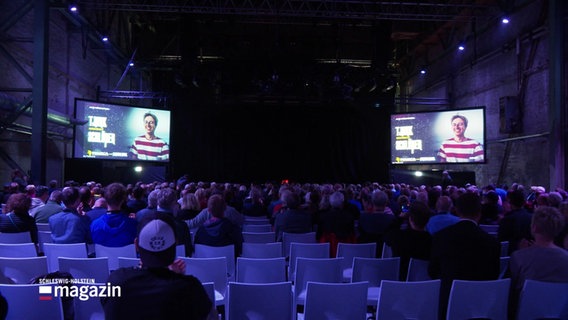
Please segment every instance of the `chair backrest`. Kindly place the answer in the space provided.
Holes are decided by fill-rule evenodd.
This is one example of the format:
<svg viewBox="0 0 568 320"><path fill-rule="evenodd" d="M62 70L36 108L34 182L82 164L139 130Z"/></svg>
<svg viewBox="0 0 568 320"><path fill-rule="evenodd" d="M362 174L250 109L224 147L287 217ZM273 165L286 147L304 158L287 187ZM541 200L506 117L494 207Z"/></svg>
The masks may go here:
<svg viewBox="0 0 568 320"><path fill-rule="evenodd" d="M209 298L209 299L213 304L215 301L215 286L213 282L205 282L201 284L204 288L206 293Z"/></svg>
<svg viewBox="0 0 568 320"><path fill-rule="evenodd" d="M0 282L5 283L28 284L33 278L44 275L48 273L47 261L47 257L27 257L23 258L0 258L0 278L1 276Z"/></svg>
<svg viewBox="0 0 568 320"><path fill-rule="evenodd" d="M49 224L50 223L36 223L38 231L47 231L51 232L51 228Z"/></svg>
<svg viewBox="0 0 568 320"><path fill-rule="evenodd" d="M388 258L369 258L355 257L353 261L353 267L352 282L360 282L365 281L369 282L369 286L375 287L379 287L382 280L388 280L397 281L399 278L400 257Z"/></svg>
<svg viewBox="0 0 568 320"><path fill-rule="evenodd" d="M50 319L63 319L63 312L61 299L50 294L41 295L40 287L49 287L49 286L38 284L28 284L10 285L0 284L0 291L5 298L9 306L6 319L44 320L47 316Z"/></svg>
<svg viewBox="0 0 568 320"><path fill-rule="evenodd" d="M236 269L236 260L234 248L234 245L230 245L218 247L211 246L200 244L195 244L193 257L198 258L206 258L225 257L227 262L228 281L234 281L235 277Z"/></svg>
<svg viewBox="0 0 568 320"><path fill-rule="evenodd" d="M368 284L366 282L352 283L322 283L309 281L307 285L304 315L304 319L354 319L362 320L366 319L367 307L366 301Z"/></svg>
<svg viewBox="0 0 568 320"><path fill-rule="evenodd" d="M215 287L215 299L216 305L223 305L225 302L228 280L227 273L227 261L226 257L204 258L194 258L180 258L186 262L186 274L195 276L202 283L209 282L213 282Z"/></svg>
<svg viewBox="0 0 568 320"><path fill-rule="evenodd" d="M294 279L294 276L296 268L296 261L298 257L311 258L330 258L330 243L326 242L327 243L290 243L290 256L288 270L288 279L290 280Z"/></svg>
<svg viewBox="0 0 568 320"><path fill-rule="evenodd" d="M432 280L428 272L429 261L414 258L410 258L408 268L407 276L406 281L421 281Z"/></svg>
<svg viewBox="0 0 568 320"><path fill-rule="evenodd" d="M237 260L236 270L237 272L236 281L243 283L261 283L286 282L286 262L284 257L262 259L238 257Z"/></svg>
<svg viewBox="0 0 568 320"><path fill-rule="evenodd" d="M438 303L441 281L437 278L436 280L418 281L408 282L384 280L381 283L377 307L376 320L396 320L413 319L434 320L438 320Z"/></svg>
<svg viewBox="0 0 568 320"><path fill-rule="evenodd" d="M257 217L245 216L244 219L243 225L265 225L270 224L270 220L266 217Z"/></svg>
<svg viewBox="0 0 568 320"><path fill-rule="evenodd" d="M30 243L32 242L31 237L31 235L29 231L25 231L27 232L8 233L0 232L0 243L16 244L21 243Z"/></svg>
<svg viewBox="0 0 568 320"><path fill-rule="evenodd" d="M245 223L243 226L243 232L272 232L272 225L268 224L249 224L245 222Z"/></svg>
<svg viewBox="0 0 568 320"><path fill-rule="evenodd" d="M176 257L185 257L186 255L185 249L185 245L181 244L176 246Z"/></svg>
<svg viewBox="0 0 568 320"><path fill-rule="evenodd" d="M292 286L290 282L267 283L261 284L239 283L231 282L228 286L227 320L257 319L291 320L296 319L296 315L293 302Z"/></svg>
<svg viewBox="0 0 568 320"><path fill-rule="evenodd" d="M87 258L87 249L85 243L62 244L52 243L44 243L44 253L47 258L48 264L48 272L56 272L59 268L59 264L58 257L79 258Z"/></svg>
<svg viewBox="0 0 568 320"><path fill-rule="evenodd" d="M392 248L384 242L382 246L382 249L381 258L389 258L393 257Z"/></svg>
<svg viewBox="0 0 568 320"><path fill-rule="evenodd" d="M510 256L501 256L500 259L500 268L499 279L501 279L505 278L505 276L508 270L509 266Z"/></svg>
<svg viewBox="0 0 568 320"><path fill-rule="evenodd" d="M355 257L376 258L376 243L343 243L339 242L337 246L336 257L344 257L342 269L343 271L343 278L344 282L348 282L351 280L353 259Z"/></svg>
<svg viewBox="0 0 568 320"><path fill-rule="evenodd" d="M76 279L93 279L97 283L104 283L108 280L109 274L108 257L88 258L79 258L59 257L58 262L59 266L58 270L68 272Z"/></svg>
<svg viewBox="0 0 568 320"><path fill-rule="evenodd" d="M121 268L132 267L136 267L140 266L140 258L134 258L122 257L118 257L118 267Z"/></svg>
<svg viewBox="0 0 568 320"><path fill-rule="evenodd" d="M261 243L271 243L275 241L275 232L242 232L244 242Z"/></svg>
<svg viewBox="0 0 568 320"><path fill-rule="evenodd" d="M525 280L519 299L517 316L517 320L542 319L568 319L568 282L561 283L545 282L533 280Z"/></svg>
<svg viewBox="0 0 568 320"><path fill-rule="evenodd" d="M486 232L494 236L497 236L499 225L498 225L480 224L479 227Z"/></svg>
<svg viewBox="0 0 568 320"><path fill-rule="evenodd" d="M38 231L38 242L39 252L43 253L44 252L43 245L46 243L53 243L53 240L51 235L51 231Z"/></svg>
<svg viewBox="0 0 568 320"><path fill-rule="evenodd" d="M501 241L500 244L500 256L502 257L509 256L509 241Z"/></svg>
<svg viewBox="0 0 568 320"><path fill-rule="evenodd" d="M243 242L242 252L241 256L247 258L272 258L283 257L282 252L282 242L262 243L251 243Z"/></svg>
<svg viewBox="0 0 568 320"><path fill-rule="evenodd" d="M294 296L296 305L303 305L305 300L307 282L311 281L313 282L334 283L342 283L342 278L341 263L344 258L333 258L321 259L303 258L299 257L296 262L296 270L294 282Z"/></svg>
<svg viewBox="0 0 568 320"><path fill-rule="evenodd" d="M118 257L125 257L136 258L137 256L135 247L134 243L129 245L120 247L109 247L98 244L95 244L95 253L96 257L107 257L109 265L109 271L115 270L119 268L118 263Z"/></svg>
<svg viewBox="0 0 568 320"><path fill-rule="evenodd" d="M447 319L466 319L477 318L500 319L506 319L509 295L510 279L500 279L498 280L477 281L461 280L454 280L451 288L447 310Z"/></svg>
<svg viewBox="0 0 568 320"><path fill-rule="evenodd" d="M15 258L20 257L38 257L37 252L35 244L30 242L30 243L6 244L0 244L0 257L11 257Z"/></svg>
<svg viewBox="0 0 568 320"><path fill-rule="evenodd" d="M75 319L105 320L104 311L99 298L90 297L89 299L83 300L76 298L73 299L74 303L74 309ZM82 286L92 286L103 287L103 286L108 288L106 281L100 283L80 284L76 284L80 291ZM100 257L96 259L101 259Z"/></svg>
<svg viewBox="0 0 568 320"><path fill-rule="evenodd" d="M290 244L294 242L301 243L316 243L316 232L300 233L294 233L282 232L282 256L289 257L290 253Z"/></svg>

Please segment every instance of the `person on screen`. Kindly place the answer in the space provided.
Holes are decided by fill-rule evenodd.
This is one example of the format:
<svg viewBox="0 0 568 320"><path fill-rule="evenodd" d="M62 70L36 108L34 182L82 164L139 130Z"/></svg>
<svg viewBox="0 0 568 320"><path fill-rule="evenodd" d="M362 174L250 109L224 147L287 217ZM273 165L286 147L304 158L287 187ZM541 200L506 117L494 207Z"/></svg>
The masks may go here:
<svg viewBox="0 0 568 320"><path fill-rule="evenodd" d="M159 160L161 161L169 159L169 146L165 141L155 135L155 130L157 126L158 122L156 115L149 113L145 113L143 118L144 122L145 134L135 138L130 150L132 158L142 160Z"/></svg>
<svg viewBox="0 0 568 320"><path fill-rule="evenodd" d="M468 125L468 121L466 117L462 115L454 115L451 119L451 124L454 137L448 139L443 142L438 152L438 156L441 162L482 162L484 159L484 152L482 144L473 139L465 137L465 132Z"/></svg>

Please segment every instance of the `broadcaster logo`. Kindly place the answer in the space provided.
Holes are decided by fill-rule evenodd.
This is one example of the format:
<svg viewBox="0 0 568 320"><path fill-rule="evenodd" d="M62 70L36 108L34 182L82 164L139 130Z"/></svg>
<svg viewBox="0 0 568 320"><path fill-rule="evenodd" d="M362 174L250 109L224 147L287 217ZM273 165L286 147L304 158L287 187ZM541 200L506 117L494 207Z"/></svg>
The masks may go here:
<svg viewBox="0 0 568 320"><path fill-rule="evenodd" d="M39 287L39 300L45 301L49 301L53 299L53 297L66 298L77 298L82 301L85 301L91 298L121 297L121 286L113 286L109 283L105 284L97 284L91 279L49 279L49 281L43 281Z"/></svg>

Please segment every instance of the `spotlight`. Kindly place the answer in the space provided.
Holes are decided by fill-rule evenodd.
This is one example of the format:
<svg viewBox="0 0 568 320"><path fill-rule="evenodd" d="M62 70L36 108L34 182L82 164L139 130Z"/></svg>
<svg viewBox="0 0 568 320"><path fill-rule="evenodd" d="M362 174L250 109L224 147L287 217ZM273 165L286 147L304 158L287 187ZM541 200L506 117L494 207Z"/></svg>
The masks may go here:
<svg viewBox="0 0 568 320"><path fill-rule="evenodd" d="M139 173L143 171L143 170L142 166L135 166L134 169L135 172Z"/></svg>
<svg viewBox="0 0 568 320"><path fill-rule="evenodd" d="M130 61L132 62L129 62L129 66L132 67L134 67L135 63L134 65L134 62Z"/></svg>
<svg viewBox="0 0 568 320"><path fill-rule="evenodd" d="M108 42L109 38L106 36L102 36L101 39L103 42Z"/></svg>
<svg viewBox="0 0 568 320"><path fill-rule="evenodd" d="M465 45L462 43L461 42L458 46L458 50L460 51L464 51L465 49Z"/></svg>
<svg viewBox="0 0 568 320"><path fill-rule="evenodd" d="M508 16L504 16L502 19L502 24L508 24L510 21Z"/></svg>
<svg viewBox="0 0 568 320"><path fill-rule="evenodd" d="M419 171L415 171L414 174L416 177L421 177L423 176L423 172Z"/></svg>
<svg viewBox="0 0 568 320"><path fill-rule="evenodd" d="M73 12L74 13L78 12L78 8L76 4L70 4L69 7L69 11Z"/></svg>
<svg viewBox="0 0 568 320"><path fill-rule="evenodd" d="M426 74L426 72L427 72L425 67L422 67L420 70L420 74Z"/></svg>

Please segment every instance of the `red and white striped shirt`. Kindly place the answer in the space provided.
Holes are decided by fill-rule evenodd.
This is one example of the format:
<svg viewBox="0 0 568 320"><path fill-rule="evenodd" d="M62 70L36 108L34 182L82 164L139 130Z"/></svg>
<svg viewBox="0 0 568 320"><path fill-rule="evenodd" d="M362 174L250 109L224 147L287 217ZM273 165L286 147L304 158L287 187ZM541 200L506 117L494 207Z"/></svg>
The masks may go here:
<svg viewBox="0 0 568 320"><path fill-rule="evenodd" d="M442 162L483 162L484 158L484 153L483 146L478 142L472 139L467 138L463 141L459 142L452 139L445 140L441 146L438 152L439 157Z"/></svg>
<svg viewBox="0 0 568 320"><path fill-rule="evenodd" d="M165 141L161 139L156 137L155 139L151 140L146 139L144 135L135 138L133 144L130 149L131 153L136 156L137 159L144 160L156 160L161 161L169 159L169 145Z"/></svg>

